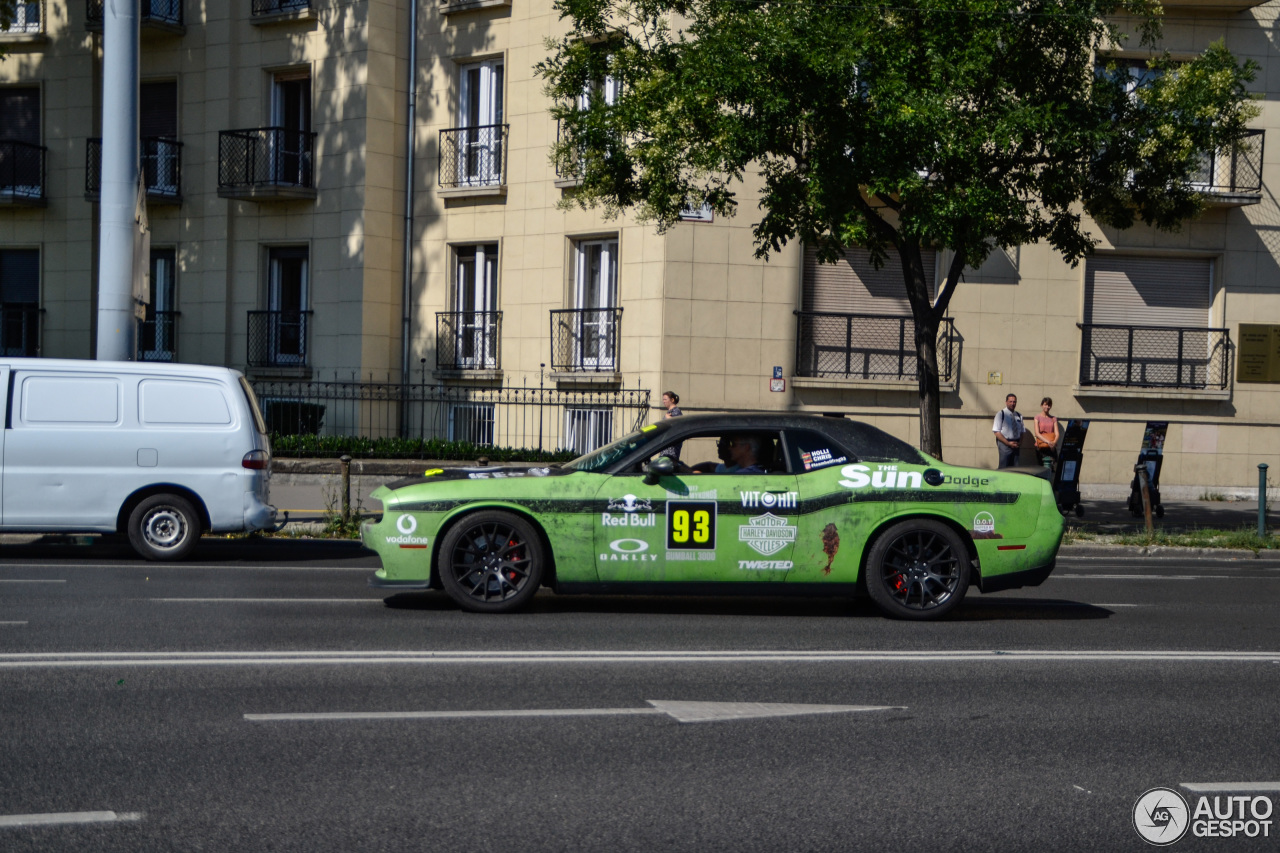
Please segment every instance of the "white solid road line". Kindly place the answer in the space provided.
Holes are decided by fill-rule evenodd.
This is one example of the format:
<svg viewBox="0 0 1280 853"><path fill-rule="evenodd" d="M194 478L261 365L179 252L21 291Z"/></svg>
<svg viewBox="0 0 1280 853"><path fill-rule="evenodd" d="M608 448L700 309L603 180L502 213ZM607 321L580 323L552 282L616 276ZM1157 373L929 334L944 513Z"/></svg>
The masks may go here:
<svg viewBox="0 0 1280 853"><path fill-rule="evenodd" d="M772 703L646 700L651 708L557 709L482 710L405 712L333 712L309 713L244 714L245 721L271 722L290 721L346 721L484 718L666 715L684 723L766 718L770 717L894 710L906 710L905 706L857 706Z"/></svg>
<svg viewBox="0 0 1280 853"><path fill-rule="evenodd" d="M205 570L261 571L343 571L371 573L378 567L374 565L360 566L321 566L288 564L280 565L269 563L243 564L164 564L137 562L102 563L80 562L63 562L61 563L34 563L30 564L10 563L0 564L0 569L9 570L84 569L137 569L155 573L165 570L183 571L192 569Z"/></svg>
<svg viewBox="0 0 1280 853"><path fill-rule="evenodd" d="M276 666L412 664L416 665L633 664L846 663L909 662L1154 662L1267 663L1280 662L1280 652L1213 651L1029 650L932 650L924 651L614 651L384 651L236 652L0 653L0 669L150 666Z"/></svg>
<svg viewBox="0 0 1280 853"><path fill-rule="evenodd" d="M1245 793L1280 792L1280 782L1226 782L1210 783L1188 782L1178 783L1182 787L1193 793L1229 793L1234 792Z"/></svg>
<svg viewBox="0 0 1280 853"><path fill-rule="evenodd" d="M29 623L26 621L0 621L0 625L26 625Z"/></svg>
<svg viewBox="0 0 1280 853"><path fill-rule="evenodd" d="M154 602L181 603L356 603L385 605L384 598L152 598L147 600Z"/></svg>
<svg viewBox="0 0 1280 853"><path fill-rule="evenodd" d="M23 827L47 825L74 824L137 821L142 819L143 813L119 813L111 811L94 811L92 812L78 812L12 815L0 815L0 827Z"/></svg>
<svg viewBox="0 0 1280 853"><path fill-rule="evenodd" d="M1053 579L1103 579L1112 580L1116 579L1137 580L1191 580L1214 579L1248 579L1253 580L1258 578L1251 576L1203 575L1157 575L1135 574L1055 574L1049 576ZM1278 574L1276 578L1280 579Z"/></svg>
<svg viewBox="0 0 1280 853"><path fill-rule="evenodd" d="M0 583L52 583L50 584L66 583L66 579L8 579L0 578Z"/></svg>

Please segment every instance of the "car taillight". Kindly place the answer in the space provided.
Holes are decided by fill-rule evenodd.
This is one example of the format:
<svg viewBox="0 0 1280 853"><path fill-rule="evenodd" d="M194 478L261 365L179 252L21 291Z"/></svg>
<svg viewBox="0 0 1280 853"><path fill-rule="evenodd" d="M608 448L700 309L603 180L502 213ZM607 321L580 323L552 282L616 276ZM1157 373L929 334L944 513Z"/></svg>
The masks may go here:
<svg viewBox="0 0 1280 853"><path fill-rule="evenodd" d="M242 467L246 469L259 470L263 470L268 468L270 463L270 457L266 450L254 450L245 454L242 460Z"/></svg>

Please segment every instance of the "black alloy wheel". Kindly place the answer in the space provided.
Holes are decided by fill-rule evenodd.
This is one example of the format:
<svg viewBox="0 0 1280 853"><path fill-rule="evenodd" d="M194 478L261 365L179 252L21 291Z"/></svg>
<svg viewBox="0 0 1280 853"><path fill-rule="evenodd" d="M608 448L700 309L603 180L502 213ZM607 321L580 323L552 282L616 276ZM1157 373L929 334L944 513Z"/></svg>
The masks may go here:
<svg viewBox="0 0 1280 853"><path fill-rule="evenodd" d="M876 540L868 556L866 581L869 595L880 610L890 617L913 620L927 620L941 618L957 606L967 591L970 575L970 555L964 543L956 532L943 523L927 519L911 519L896 524L884 531Z"/></svg>
<svg viewBox="0 0 1280 853"><path fill-rule="evenodd" d="M448 595L465 610L492 613L513 611L526 604L536 593L541 584L544 561L542 543L532 525L519 516L504 511L485 511L466 516L449 530L440 549L437 567L441 582Z"/></svg>

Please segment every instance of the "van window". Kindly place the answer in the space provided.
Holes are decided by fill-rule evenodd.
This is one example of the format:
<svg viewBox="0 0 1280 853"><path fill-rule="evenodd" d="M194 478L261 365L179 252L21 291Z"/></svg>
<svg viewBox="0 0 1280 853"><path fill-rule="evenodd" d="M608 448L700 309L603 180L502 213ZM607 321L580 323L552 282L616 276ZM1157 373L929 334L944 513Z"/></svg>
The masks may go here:
<svg viewBox="0 0 1280 853"><path fill-rule="evenodd" d="M51 424L114 424L120 421L120 395L119 382L113 377L25 376L21 381L22 407L22 420L26 423Z"/></svg>
<svg viewBox="0 0 1280 853"><path fill-rule="evenodd" d="M139 418L142 425L196 425L225 426L232 422L231 412L220 386L210 383L187 381L183 382L147 379L141 382L139 389Z"/></svg>

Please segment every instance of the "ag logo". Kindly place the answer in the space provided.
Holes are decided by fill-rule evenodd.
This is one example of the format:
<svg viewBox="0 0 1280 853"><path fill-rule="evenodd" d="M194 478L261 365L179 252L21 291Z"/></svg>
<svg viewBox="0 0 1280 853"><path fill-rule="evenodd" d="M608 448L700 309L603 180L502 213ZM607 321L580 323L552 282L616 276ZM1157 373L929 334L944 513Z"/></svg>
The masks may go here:
<svg viewBox="0 0 1280 853"><path fill-rule="evenodd" d="M1133 825L1138 834L1148 843L1158 846L1169 846L1180 840L1186 833L1190 823L1187 801L1176 791L1161 786L1147 791L1136 801L1133 812Z"/></svg>
<svg viewBox="0 0 1280 853"><path fill-rule="evenodd" d="M401 515L396 523L397 530L402 534L407 536L411 535L416 531L417 523L416 518L411 515Z"/></svg>

